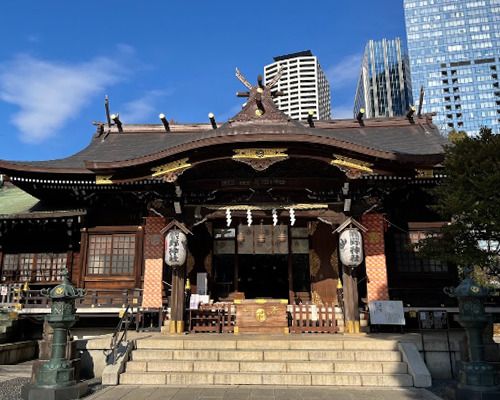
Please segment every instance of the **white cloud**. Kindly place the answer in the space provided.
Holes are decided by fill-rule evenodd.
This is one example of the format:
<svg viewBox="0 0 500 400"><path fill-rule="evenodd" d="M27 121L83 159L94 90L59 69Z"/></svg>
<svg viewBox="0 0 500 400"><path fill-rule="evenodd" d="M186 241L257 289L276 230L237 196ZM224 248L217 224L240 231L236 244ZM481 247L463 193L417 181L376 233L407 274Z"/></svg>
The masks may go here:
<svg viewBox="0 0 500 400"><path fill-rule="evenodd" d="M85 62L71 64L62 62L39 59L28 55L20 55L7 62L0 64L0 100L18 106L19 110L11 117L11 122L20 132L22 140L28 143L39 143L55 135L68 121L76 116L90 101L95 94L102 93L105 88L122 80L126 74L127 70L119 60L121 56L128 56L123 53L123 49L118 48L118 57L97 57Z"/></svg>
<svg viewBox="0 0 500 400"><path fill-rule="evenodd" d="M123 105L123 112L120 113L120 119L125 123L141 123L153 117L157 119L157 117L161 111L157 106L157 100L162 97L172 93L168 91L156 90L152 90L147 92L142 96Z"/></svg>
<svg viewBox="0 0 500 400"><path fill-rule="evenodd" d="M359 75L361 66L362 54L353 54L345 57L336 64L326 69L326 74L333 89L337 89L351 85L357 82Z"/></svg>
<svg viewBox="0 0 500 400"><path fill-rule="evenodd" d="M353 107L348 105L341 105L337 107L332 107L332 111L333 119L352 119L353 117Z"/></svg>

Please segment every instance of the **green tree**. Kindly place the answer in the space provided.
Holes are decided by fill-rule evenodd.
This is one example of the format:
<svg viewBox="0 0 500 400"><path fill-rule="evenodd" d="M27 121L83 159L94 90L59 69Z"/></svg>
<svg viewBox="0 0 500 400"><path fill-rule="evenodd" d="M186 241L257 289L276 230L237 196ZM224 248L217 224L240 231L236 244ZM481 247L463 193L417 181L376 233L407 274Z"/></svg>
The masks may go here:
<svg viewBox="0 0 500 400"><path fill-rule="evenodd" d="M477 278L484 283L497 284L500 271L500 135L494 135L490 129L483 127L477 137L463 137L452 145L446 148L444 166L446 177L443 184L436 188L434 192L437 197L437 211L450 223L443 227L440 234L423 240L416 247L423 256L456 264L460 270L473 267Z"/></svg>

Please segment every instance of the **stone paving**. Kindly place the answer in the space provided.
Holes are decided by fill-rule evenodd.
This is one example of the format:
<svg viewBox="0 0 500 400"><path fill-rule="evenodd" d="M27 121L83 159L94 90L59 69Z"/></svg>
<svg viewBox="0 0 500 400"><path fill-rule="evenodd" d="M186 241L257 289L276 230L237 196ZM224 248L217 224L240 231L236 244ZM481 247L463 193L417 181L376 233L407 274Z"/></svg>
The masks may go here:
<svg viewBox="0 0 500 400"><path fill-rule="evenodd" d="M85 399L88 400L218 400L440 400L442 399L426 390L413 388L403 389L356 388L342 387L310 387L306 388L288 387L268 387L264 388L244 386L218 387L183 387L157 386L138 386L126 385L105 388Z"/></svg>
<svg viewBox="0 0 500 400"><path fill-rule="evenodd" d="M30 378L31 376L32 365L32 361L22 363L13 365L0 365L0 382L6 381L15 378Z"/></svg>
<svg viewBox="0 0 500 400"><path fill-rule="evenodd" d="M0 400L20 400L21 387L29 382L31 375L32 361L23 363L15 365L0 365Z"/></svg>

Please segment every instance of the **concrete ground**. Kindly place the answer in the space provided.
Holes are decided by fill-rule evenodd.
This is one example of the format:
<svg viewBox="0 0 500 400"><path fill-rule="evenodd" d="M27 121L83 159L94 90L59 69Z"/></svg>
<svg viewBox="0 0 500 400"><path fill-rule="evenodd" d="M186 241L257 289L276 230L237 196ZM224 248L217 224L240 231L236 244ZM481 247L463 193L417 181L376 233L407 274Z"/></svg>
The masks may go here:
<svg viewBox="0 0 500 400"><path fill-rule="evenodd" d="M105 388L85 399L88 400L218 400L330 400L440 400L442 399L424 389L408 388L395 389L334 387L275 387L227 386L196 387L142 386L125 385Z"/></svg>
<svg viewBox="0 0 500 400"><path fill-rule="evenodd" d="M29 382L31 375L32 361L26 362L14 365L0 365L0 400L16 400L20 399L21 387Z"/></svg>
<svg viewBox="0 0 500 400"><path fill-rule="evenodd" d="M7 381L16 378L30 378L31 376L32 364L34 363L31 361L21 363L12 365L0 365L0 382Z"/></svg>

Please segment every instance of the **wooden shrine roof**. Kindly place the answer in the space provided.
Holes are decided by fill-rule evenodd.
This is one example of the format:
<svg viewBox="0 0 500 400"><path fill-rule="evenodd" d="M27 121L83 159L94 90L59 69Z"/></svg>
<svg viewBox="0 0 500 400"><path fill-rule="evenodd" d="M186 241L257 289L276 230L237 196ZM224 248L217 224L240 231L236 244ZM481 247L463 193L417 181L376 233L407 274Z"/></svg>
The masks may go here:
<svg viewBox="0 0 500 400"><path fill-rule="evenodd" d="M171 157L189 157L193 152L208 158L213 148L223 145L234 147L268 146L294 146L299 149L320 148L332 153L346 153L366 159L397 161L419 167L431 167L441 162L444 156L443 146L449 142L441 136L430 115L394 118L368 119L360 122L354 119L317 121L301 122L292 120L275 106L273 98L279 92L271 92L282 74L281 69L273 80L265 85L261 81L256 85L251 85L237 69L236 75L249 91L242 94L249 98L240 112L216 129L212 129L212 124L170 124L167 132L163 125L129 125L121 123L110 126L100 124L89 146L72 156L59 160L24 162L0 161L0 172L32 172L50 174L91 174L128 167L137 167Z"/></svg>
<svg viewBox="0 0 500 400"><path fill-rule="evenodd" d="M170 132L165 132L162 125L123 125L123 133L112 127L109 132L94 137L86 148L72 156L57 160L21 162L0 161L0 171L27 171L48 173L85 174L101 168L138 165L165 157L194 150L200 150L219 144L250 145L257 142L276 143L319 144L378 158L405 161L429 165L439 163L443 157L443 146L449 143L427 117L415 118L415 123L411 123L406 117L365 120L362 127L356 120L341 120L315 121L315 127L311 128L305 123L277 121L268 121L228 122L217 129L212 129L205 124L195 125L173 125Z"/></svg>

